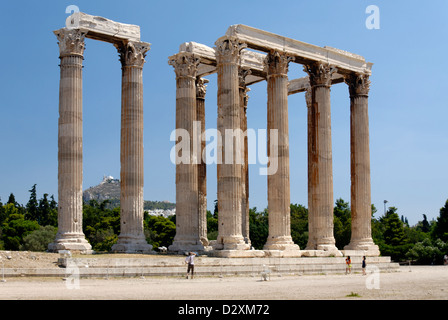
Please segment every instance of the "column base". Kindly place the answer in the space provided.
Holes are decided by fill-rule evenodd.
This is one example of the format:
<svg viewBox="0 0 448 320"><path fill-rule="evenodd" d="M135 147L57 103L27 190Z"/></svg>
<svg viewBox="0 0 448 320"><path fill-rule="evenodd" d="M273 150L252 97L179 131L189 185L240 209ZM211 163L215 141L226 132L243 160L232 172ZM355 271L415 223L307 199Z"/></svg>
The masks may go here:
<svg viewBox="0 0 448 320"><path fill-rule="evenodd" d="M111 251L115 253L156 253L152 249L152 245L148 244L144 236L139 236L119 235L117 243L112 246Z"/></svg>
<svg viewBox="0 0 448 320"><path fill-rule="evenodd" d="M213 249L216 250L249 250L251 249L251 245L245 241L243 237L241 236L218 236L218 238L216 242L214 242Z"/></svg>
<svg viewBox="0 0 448 320"><path fill-rule="evenodd" d="M281 236L283 237L279 237L269 238L263 248L263 250L278 250L282 251L291 250L300 250L299 246L293 242L291 236Z"/></svg>
<svg viewBox="0 0 448 320"><path fill-rule="evenodd" d="M187 253L191 251L199 253L204 253L208 252L212 250L212 246L205 246L202 244L188 242L176 241L174 243L167 248L171 252L180 253L182 254Z"/></svg>
<svg viewBox="0 0 448 320"><path fill-rule="evenodd" d="M254 258L258 257L258 258L267 256L265 252L261 250L213 250L208 254L213 257L228 258Z"/></svg>
<svg viewBox="0 0 448 320"><path fill-rule="evenodd" d="M57 234L54 241L48 245L48 252L57 252L60 250L68 250L72 252L79 252L85 254L92 254L93 252L92 248L89 242L85 238L84 234L70 234Z"/></svg>
<svg viewBox="0 0 448 320"><path fill-rule="evenodd" d="M357 240L359 241L354 240L356 241L351 241L349 244L344 247L344 254L347 255L351 255L347 252L349 251L356 251L351 253L354 257L355 255L372 256L378 256L380 255L380 251L378 246L371 240Z"/></svg>
<svg viewBox="0 0 448 320"><path fill-rule="evenodd" d="M320 256L324 257L329 256L339 257L343 256L342 252L335 246L334 238L323 238L325 239L320 239L316 241L309 241L304 251L302 251L302 255L305 256Z"/></svg>

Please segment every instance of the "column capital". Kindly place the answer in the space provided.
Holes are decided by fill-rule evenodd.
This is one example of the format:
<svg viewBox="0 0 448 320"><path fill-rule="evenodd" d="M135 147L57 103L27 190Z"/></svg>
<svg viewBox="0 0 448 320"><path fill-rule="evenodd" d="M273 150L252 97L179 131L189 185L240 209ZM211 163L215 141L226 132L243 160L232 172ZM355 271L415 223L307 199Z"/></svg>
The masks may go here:
<svg viewBox="0 0 448 320"><path fill-rule="evenodd" d="M71 29L63 28L55 31L54 32L57 38L60 51L60 57L71 55L83 55L85 47L85 41L86 32L84 32L79 29Z"/></svg>
<svg viewBox="0 0 448 320"><path fill-rule="evenodd" d="M345 83L348 85L349 89L350 97L364 96L368 96L369 91L371 82L369 79L369 75L365 74L358 74L354 73L349 75L344 78Z"/></svg>
<svg viewBox="0 0 448 320"><path fill-rule="evenodd" d="M174 67L176 75L176 77L190 77L196 79L198 66L200 62L200 58L192 53L186 52L181 52L174 55L169 58L168 64Z"/></svg>
<svg viewBox="0 0 448 320"><path fill-rule="evenodd" d="M327 63L321 62L316 62L308 65L304 65L304 70L309 76L310 80L310 84L312 87L317 86L324 86L329 87L331 86L332 74L336 72L337 68Z"/></svg>
<svg viewBox="0 0 448 320"><path fill-rule="evenodd" d="M294 60L294 56L289 56L286 52L282 52L275 50L271 50L267 55L265 59L265 68L267 72L268 77L271 75L283 75L287 76L289 63L290 61Z"/></svg>
<svg viewBox="0 0 448 320"><path fill-rule="evenodd" d="M196 81L196 98L203 99L205 99L206 91L206 87L207 87L206 83L209 83L209 80L204 78L198 77Z"/></svg>
<svg viewBox="0 0 448 320"><path fill-rule="evenodd" d="M143 42L138 42L131 41L121 44L115 44L119 54L120 60L122 67L138 67L142 68L145 62L146 53L150 50L150 44Z"/></svg>
<svg viewBox="0 0 448 320"><path fill-rule="evenodd" d="M251 74L251 70L247 68L240 67L238 71L239 86L241 90L246 88L246 77Z"/></svg>
<svg viewBox="0 0 448 320"><path fill-rule="evenodd" d="M219 64L224 63L228 63L239 64L241 50L247 47L247 45L239 40L235 37L226 36L219 39L215 42L216 47L214 48L217 62Z"/></svg>

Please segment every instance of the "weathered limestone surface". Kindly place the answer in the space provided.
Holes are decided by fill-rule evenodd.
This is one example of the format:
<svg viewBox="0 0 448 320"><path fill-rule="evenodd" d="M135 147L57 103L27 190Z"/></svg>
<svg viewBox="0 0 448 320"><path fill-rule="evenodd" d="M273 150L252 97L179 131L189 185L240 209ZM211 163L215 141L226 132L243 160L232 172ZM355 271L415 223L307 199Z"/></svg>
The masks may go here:
<svg viewBox="0 0 448 320"><path fill-rule="evenodd" d="M242 198L241 202L242 212L242 234L246 243L250 245L251 244L250 240L249 229L250 228L249 221L249 174L248 151L248 138L246 133L243 138L243 155L244 161L242 165ZM241 123L240 127L243 132L247 132L247 109L249 96L248 95L249 89L246 84L246 78L250 75L251 71L249 69L241 68L240 66L239 73L239 86L240 108L240 117Z"/></svg>
<svg viewBox="0 0 448 320"><path fill-rule="evenodd" d="M218 201L219 221L217 245L216 249L229 250L245 250L249 249L249 245L245 242L242 233L242 167L243 157L241 151L242 141L240 111L239 82L238 76L240 51L245 47L235 39L231 38L221 38L216 43L216 52L218 76L218 115L217 128L222 136L222 144L220 153L222 161L218 165ZM237 137L232 137L235 132Z"/></svg>
<svg viewBox="0 0 448 320"><path fill-rule="evenodd" d="M198 165L200 158L198 160L198 152L193 151L194 139L194 122L198 120L197 111L196 85L197 67L200 61L194 54L183 52L170 57L169 64L173 66L176 74L176 130L186 130L189 134L188 149L184 148L181 150L188 153L180 155L186 162L176 163L176 235L172 244L169 248L170 251L179 251L204 250L204 245L201 241L201 233L200 229L199 206L200 201L198 183L199 185Z"/></svg>
<svg viewBox="0 0 448 320"><path fill-rule="evenodd" d="M293 243L290 230L290 195L289 152L288 105L288 65L292 58L284 53L273 50L268 55L266 60L268 100L267 109L268 117L267 122L269 167L277 168L276 172L268 173L268 201L269 223L269 233L267 241L264 247L265 250L280 250L299 249L299 247ZM273 132L278 135L278 144L272 151L270 142ZM272 164L277 161L277 165Z"/></svg>
<svg viewBox="0 0 448 320"><path fill-rule="evenodd" d="M200 142L200 150L198 150L199 163L198 164L198 210L199 218L198 216L199 232L199 238L204 248L209 246L207 235L207 181L207 176L206 163L203 158L206 147L206 140L201 138L205 135L205 105L206 85L209 81L208 79L196 77L196 112L197 122L201 124L201 131L198 130L196 139Z"/></svg>
<svg viewBox="0 0 448 320"><path fill-rule="evenodd" d="M86 35L87 38L104 41L112 43L118 43L130 41L136 42L140 42L140 27L136 25L126 24L113 21L103 17L95 16L80 12L74 12L68 19L71 27L82 30Z"/></svg>
<svg viewBox="0 0 448 320"><path fill-rule="evenodd" d="M144 179L143 158L143 84L142 75L146 52L150 49L146 44L138 42L129 42L125 45L117 45L118 50L122 67L122 103L121 126L121 154L120 158L121 162L121 195L120 199L121 209L121 230L116 244L112 247L112 251L119 252L151 252L152 246L147 244L143 229L143 183Z"/></svg>
<svg viewBox="0 0 448 320"><path fill-rule="evenodd" d="M368 95L370 84L368 75L362 74L354 74L346 78L346 82L349 86L350 98L350 111L351 115L350 120L351 162L351 207L352 223L351 242L343 249L350 250L366 250L368 255L379 255L379 250L378 246L374 244L371 234L371 194L370 171L369 130L368 107Z"/></svg>
<svg viewBox="0 0 448 320"><path fill-rule="evenodd" d="M331 124L330 97L330 90L332 75L336 70L332 66L322 63L313 63L304 67L304 70L309 74L311 90L311 104L309 107L308 122L308 190L309 214L312 222L309 232L309 241L306 249L313 250L337 251L333 234L333 186L332 163Z"/></svg>
<svg viewBox="0 0 448 320"><path fill-rule="evenodd" d="M121 145L121 232L117 242L111 250L121 252L149 252L152 247L147 244L143 232L143 95L142 70L146 53L151 45L140 41L140 30L138 26L119 23L103 18L77 12L66 19L66 28L55 31L59 41L60 55L61 59L59 139L58 169L59 199L58 218L59 230L54 243L49 245L49 251L72 250L90 252L91 247L86 240L82 232L82 64L85 38L89 38L109 42L115 45L119 51L122 68L122 120Z"/></svg>
<svg viewBox="0 0 448 320"><path fill-rule="evenodd" d="M287 53L295 58L295 62L305 64L309 64L315 62L325 61L332 65L337 65L340 72L355 72L369 74L370 76L372 64L365 61L365 59L361 56L338 49L327 47L321 47L302 42L258 29L240 24L231 26L227 30L226 35L238 38L242 42L246 44L250 48L266 52L272 50L276 50Z"/></svg>
<svg viewBox="0 0 448 320"><path fill-rule="evenodd" d="M54 32L59 40L60 59L59 119L58 132L58 232L54 242L49 244L49 251L67 250L82 251L91 251L91 246L86 240L82 230L82 183L83 173L82 161L83 157L82 150L82 67L85 33L78 30L61 29Z"/></svg>
<svg viewBox="0 0 448 320"><path fill-rule="evenodd" d="M223 144L218 146L218 183L219 233L217 243L213 245L213 254L222 257L256 257L264 254L271 257L324 256L342 256L341 252L336 248L333 232L333 188L330 89L331 85L346 81L351 89L351 124L353 229L351 242L346 251L373 256L379 255L378 247L372 242L370 220L370 167L368 141L367 95L360 92L361 84L367 84L372 65L361 56L335 48L316 46L243 25L234 25L215 43L216 48L193 42L182 43L179 52L192 54L198 59L197 78L218 72L218 131L222 134ZM277 160L278 171L268 177L269 235L264 251L246 250L249 244L247 211L249 190L247 164L247 139L234 138L232 149L226 142L226 129L243 131L247 130L247 93L249 85L264 80L268 81L268 149L269 161ZM308 111L308 179L309 239L306 250L300 250L292 241L290 234L289 144L287 103L288 95L305 91ZM309 76L288 81L288 62L303 64ZM276 129L279 140L276 150L270 150L271 129ZM240 80L239 91L239 112L238 107L238 75ZM205 191L198 191L200 197ZM232 162L227 162L229 155Z"/></svg>

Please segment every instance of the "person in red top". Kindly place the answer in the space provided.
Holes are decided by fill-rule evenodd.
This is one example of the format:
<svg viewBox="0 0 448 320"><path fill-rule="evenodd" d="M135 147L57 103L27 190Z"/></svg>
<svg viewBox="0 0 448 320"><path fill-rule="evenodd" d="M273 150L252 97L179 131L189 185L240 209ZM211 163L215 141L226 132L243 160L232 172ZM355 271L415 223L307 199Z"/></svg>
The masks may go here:
<svg viewBox="0 0 448 320"><path fill-rule="evenodd" d="M351 273L351 260L350 256L347 256L346 261L345 259L346 263L346 274L349 273Z"/></svg>

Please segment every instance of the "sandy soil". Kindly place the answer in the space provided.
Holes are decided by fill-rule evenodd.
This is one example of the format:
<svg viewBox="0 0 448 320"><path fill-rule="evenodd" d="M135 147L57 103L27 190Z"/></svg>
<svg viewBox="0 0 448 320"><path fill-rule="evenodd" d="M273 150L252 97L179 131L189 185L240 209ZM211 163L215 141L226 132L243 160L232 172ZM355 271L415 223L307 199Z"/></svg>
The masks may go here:
<svg viewBox="0 0 448 320"><path fill-rule="evenodd" d="M78 284L70 279L52 278L9 278L4 282L0 282L0 299L55 300L137 300L164 300L177 299L187 300L191 299L200 300L307 300L311 299L336 300L344 299L355 300L373 299L390 300L401 299L399 300L428 299L433 300L448 299L448 266L404 266L400 272L361 275L363 274L333 275L274 276L268 281L262 281L257 277L198 277L188 280L183 277L157 277L114 279L80 279Z"/></svg>

